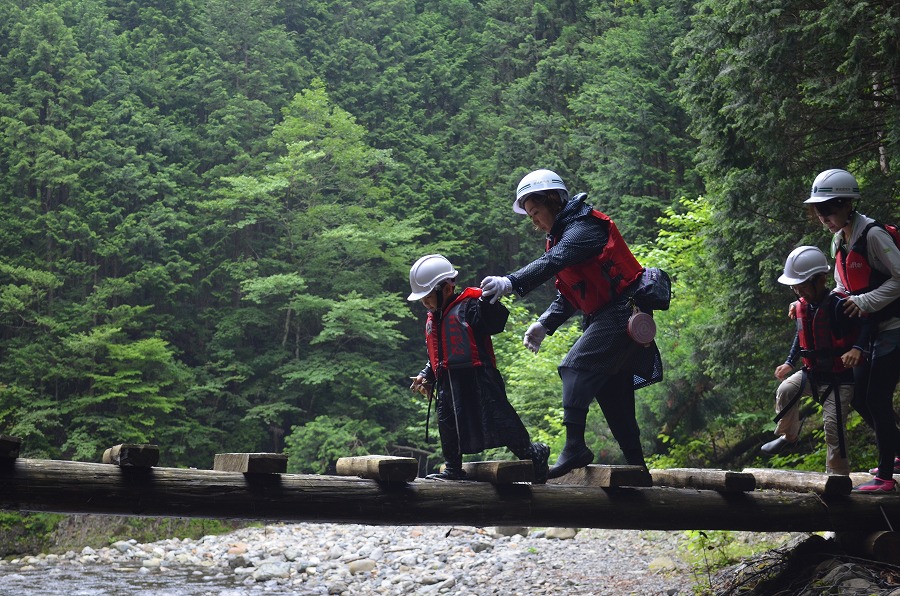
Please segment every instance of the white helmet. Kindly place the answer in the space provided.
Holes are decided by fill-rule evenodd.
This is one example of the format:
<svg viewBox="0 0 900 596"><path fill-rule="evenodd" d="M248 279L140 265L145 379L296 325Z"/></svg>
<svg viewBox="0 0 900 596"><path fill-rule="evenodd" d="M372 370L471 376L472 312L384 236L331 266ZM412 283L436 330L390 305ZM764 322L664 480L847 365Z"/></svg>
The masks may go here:
<svg viewBox="0 0 900 596"><path fill-rule="evenodd" d="M428 295L444 280L454 279L459 273L446 258L438 254L422 256L412 266L409 274L411 293L407 299L411 301L420 299Z"/></svg>
<svg viewBox="0 0 900 596"><path fill-rule="evenodd" d="M824 253L816 247L810 246L801 246L796 248L788 255L784 267L784 273L778 278L778 282L787 285L797 285L805 282L815 274L829 272L829 266Z"/></svg>
<svg viewBox="0 0 900 596"><path fill-rule="evenodd" d="M804 203L811 204L825 202L840 197L847 197L853 199L860 199L860 193L858 185L854 176L845 170L839 169L830 169L820 173L814 180L809 198Z"/></svg>
<svg viewBox="0 0 900 596"><path fill-rule="evenodd" d="M520 204L520 200L529 194L546 190L558 190L563 204L568 200L568 191L560 176L554 172L546 169L538 169L524 176L517 186L516 197L513 206L514 212L521 214L526 214L526 212Z"/></svg>

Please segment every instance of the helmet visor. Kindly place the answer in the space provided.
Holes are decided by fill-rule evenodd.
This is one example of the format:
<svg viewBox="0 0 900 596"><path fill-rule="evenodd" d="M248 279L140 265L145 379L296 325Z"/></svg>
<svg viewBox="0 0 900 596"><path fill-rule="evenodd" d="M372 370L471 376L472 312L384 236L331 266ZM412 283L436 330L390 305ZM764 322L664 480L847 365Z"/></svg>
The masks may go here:
<svg viewBox="0 0 900 596"><path fill-rule="evenodd" d="M527 200L532 199L547 201L546 200L548 196L546 192L540 191L526 194L521 197L516 201L516 205L521 209L522 213L525 213L525 209L524 205Z"/></svg>
<svg viewBox="0 0 900 596"><path fill-rule="evenodd" d="M824 202L816 203L814 207L817 213L823 217L828 217L838 212L843 206L846 201L842 198L836 198Z"/></svg>

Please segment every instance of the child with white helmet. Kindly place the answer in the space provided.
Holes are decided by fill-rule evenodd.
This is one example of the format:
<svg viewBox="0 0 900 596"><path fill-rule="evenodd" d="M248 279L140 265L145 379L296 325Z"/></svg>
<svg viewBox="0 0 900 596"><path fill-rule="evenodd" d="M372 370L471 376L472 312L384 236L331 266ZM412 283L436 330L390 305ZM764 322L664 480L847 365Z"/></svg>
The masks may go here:
<svg viewBox="0 0 900 596"><path fill-rule="evenodd" d="M496 366L491 336L504 330L509 314L504 305L481 300L482 292L479 288L466 288L461 293L456 292L457 271L446 258L437 253L419 258L410 270L410 301L419 300L428 309L425 331L428 360L423 370L414 377L410 390L426 393L431 386L436 390L438 426L442 450L446 463L443 471L427 477L442 480L462 480L467 476L462 468L462 455L478 453L486 449L505 446L519 458L533 460L535 483L543 483L547 481L549 447L542 443L531 443L527 430L507 398L504 381Z"/></svg>
<svg viewBox="0 0 900 596"><path fill-rule="evenodd" d="M850 475L850 465L845 442L846 419L854 393L854 368L863 361L863 347L867 341L869 325L862 325L860 319L848 316L843 309L847 294L827 291L826 283L829 267L826 257L819 248L801 245L788 255L779 283L790 286L798 299L793 308L797 323L797 332L786 361L775 369L775 377L782 381L776 392L776 438L761 447L763 454L773 455L798 442L800 429L799 398L804 395L811 395L822 404L826 446L826 472L830 474ZM802 358L802 368L791 374L798 357Z"/></svg>

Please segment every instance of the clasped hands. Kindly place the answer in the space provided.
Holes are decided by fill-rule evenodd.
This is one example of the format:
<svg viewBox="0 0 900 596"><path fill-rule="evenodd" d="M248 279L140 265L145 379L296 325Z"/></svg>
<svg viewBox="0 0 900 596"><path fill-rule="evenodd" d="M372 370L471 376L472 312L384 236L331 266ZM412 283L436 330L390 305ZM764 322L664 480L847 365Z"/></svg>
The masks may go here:
<svg viewBox="0 0 900 596"><path fill-rule="evenodd" d="M430 388L430 385L424 375L419 375L415 377L408 377L413 381L409 388L414 392L418 392L424 396L428 397Z"/></svg>
<svg viewBox="0 0 900 596"><path fill-rule="evenodd" d="M489 300L490 304L496 303L499 298L512 292L512 282L508 277L500 276L488 276L483 279L480 285L483 299Z"/></svg>
<svg viewBox="0 0 900 596"><path fill-rule="evenodd" d="M480 285L482 292L482 298L493 304L501 297L512 292L512 282L508 277L502 276L488 276L483 279ZM534 322L527 330L523 338L523 345L536 354L539 350L542 342L546 336L547 332L546 328L539 322Z"/></svg>
<svg viewBox="0 0 900 596"><path fill-rule="evenodd" d="M852 296L843 300L843 312L849 317L860 317L866 314L853 300ZM790 319L795 320L797 317L796 310L798 306L797 301L790 303L788 315Z"/></svg>

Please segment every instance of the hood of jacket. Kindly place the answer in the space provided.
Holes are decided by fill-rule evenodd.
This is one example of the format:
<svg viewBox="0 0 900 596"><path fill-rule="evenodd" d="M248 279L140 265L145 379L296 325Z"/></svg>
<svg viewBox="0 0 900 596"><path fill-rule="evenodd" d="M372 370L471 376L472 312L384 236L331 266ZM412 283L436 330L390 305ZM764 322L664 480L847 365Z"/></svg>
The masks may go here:
<svg viewBox="0 0 900 596"><path fill-rule="evenodd" d="M548 237L555 237L572 222L583 217L589 216L592 209L586 202L587 197L587 193L579 193L568 200L556 218Z"/></svg>

